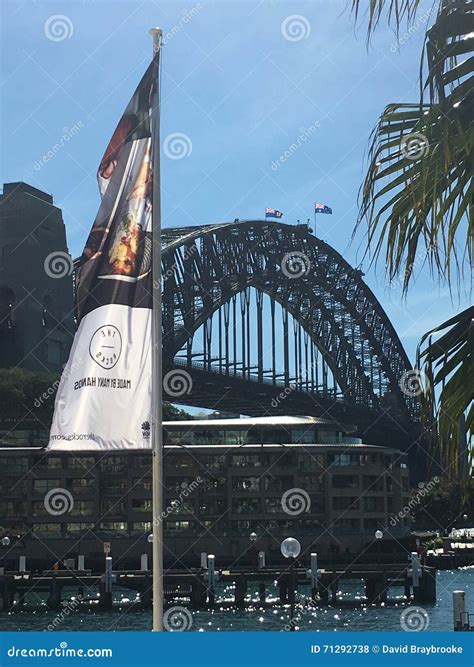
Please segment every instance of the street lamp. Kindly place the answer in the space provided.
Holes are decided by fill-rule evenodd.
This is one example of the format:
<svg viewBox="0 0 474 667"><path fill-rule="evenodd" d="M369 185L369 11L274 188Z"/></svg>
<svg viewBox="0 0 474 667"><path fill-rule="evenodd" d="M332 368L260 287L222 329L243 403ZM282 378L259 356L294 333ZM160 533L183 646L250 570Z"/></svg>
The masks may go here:
<svg viewBox="0 0 474 667"><path fill-rule="evenodd" d="M7 536L6 536L2 538L1 542L2 546L8 547L10 544L10 538Z"/></svg>
<svg viewBox="0 0 474 667"><path fill-rule="evenodd" d="M296 560L301 551L301 545L297 539L291 537L284 539L281 545L281 552L284 557L291 559L290 564L290 631L295 631L295 627L293 622L294 614L295 590L295 573L294 571Z"/></svg>
<svg viewBox="0 0 474 667"><path fill-rule="evenodd" d="M253 533L250 533L249 538L251 542L255 542L257 539L257 534L255 532L251 532Z"/></svg>
<svg viewBox="0 0 474 667"><path fill-rule="evenodd" d="M375 532L375 536L377 543L377 547L378 563L380 566L381 558L381 552L380 541L383 537L383 533L380 529Z"/></svg>

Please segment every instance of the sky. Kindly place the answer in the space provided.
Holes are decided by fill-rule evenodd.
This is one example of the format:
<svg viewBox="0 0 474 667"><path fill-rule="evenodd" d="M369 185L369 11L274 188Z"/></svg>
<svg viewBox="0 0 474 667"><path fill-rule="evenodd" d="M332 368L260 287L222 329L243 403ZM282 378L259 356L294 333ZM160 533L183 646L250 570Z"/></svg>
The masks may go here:
<svg viewBox="0 0 474 667"><path fill-rule="evenodd" d="M367 49L365 16L361 16L356 27L349 0L314 0L303 2L241 0L206 2L92 0L3 0L1 6L1 94L2 182L25 181L53 195L55 204L62 209L72 256L80 254L100 203L95 170L124 108L151 59L152 43L148 28L160 25L165 35L162 66L161 161L163 227L198 225L262 217L266 205L284 211L283 223L313 220L313 202L322 202L333 208L333 215L318 215L316 235L328 242L354 266L362 265L366 280L391 319L412 361L421 335L468 305L468 297L435 282L421 260L408 296L402 299L400 283L388 284L382 261L376 268L364 257L365 231L363 224L352 239L358 211L358 192L365 173L370 133L387 103L419 101L419 64L426 25L433 21L432 0L423 1L409 35L403 27L399 38L383 19ZM294 143L300 146L286 159L281 159ZM52 157L44 157L59 143Z"/></svg>

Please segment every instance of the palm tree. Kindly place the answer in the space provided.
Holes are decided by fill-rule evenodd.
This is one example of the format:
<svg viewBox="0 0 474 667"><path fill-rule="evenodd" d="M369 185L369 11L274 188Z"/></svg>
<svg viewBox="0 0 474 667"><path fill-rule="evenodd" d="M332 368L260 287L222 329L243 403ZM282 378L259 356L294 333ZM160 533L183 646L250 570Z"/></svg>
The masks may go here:
<svg viewBox="0 0 474 667"><path fill-rule="evenodd" d="M409 287L414 269L420 261L427 261L433 273L450 286L458 282L472 265L474 245L472 156L473 152L474 64L474 2L467 0L440 0L435 22L426 34L420 70L420 99L411 104L391 104L386 107L371 135L368 171L361 189L361 205L357 227L367 219L369 245L375 261L384 255L389 279L402 276L404 293ZM472 326L474 311L471 307L423 336L417 355L417 366L427 379L422 385L425 418L434 419L439 462L450 477L457 474L456 459L460 440L473 430L474 415L473 362L472 356L474 340ZM385 12L397 31L405 20L412 25L420 9L420 0L371 0L368 10L368 40ZM351 0L356 19L365 4L359 0Z"/></svg>

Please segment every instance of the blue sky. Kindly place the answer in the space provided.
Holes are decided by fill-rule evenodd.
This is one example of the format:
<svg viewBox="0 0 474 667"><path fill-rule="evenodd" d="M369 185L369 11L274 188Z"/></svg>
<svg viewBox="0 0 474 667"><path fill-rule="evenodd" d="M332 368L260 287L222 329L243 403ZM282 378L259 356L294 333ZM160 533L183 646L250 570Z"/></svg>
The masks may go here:
<svg viewBox="0 0 474 667"><path fill-rule="evenodd" d="M311 218L314 200L333 207L333 216L319 216L317 235L329 242L355 266L361 262L364 244L364 229L350 242L357 214L357 195L364 173L369 135L386 103L418 100L419 57L432 3L422 1L414 31L400 38L382 21L367 51L363 16L356 28L346 0L312 0L308 2L253 1L183 2L99 0L3 1L2 6L2 182L22 180L53 194L56 204L62 208L72 255L80 254L100 202L95 175L101 155L121 114L151 57L151 40L147 29L157 24L170 34L163 53L162 108L162 139L174 133L186 134L187 155L180 160L162 156L163 222L164 227L261 217L265 205L283 210L285 223ZM382 265L375 271L364 261L365 278L386 310L412 359L420 335L461 309L468 297L451 296L446 288L434 286L427 269L420 264L416 280L406 300L402 300L400 286L388 286ZM302 135L308 136L287 161L277 160ZM61 140L64 145L48 162L41 158Z"/></svg>

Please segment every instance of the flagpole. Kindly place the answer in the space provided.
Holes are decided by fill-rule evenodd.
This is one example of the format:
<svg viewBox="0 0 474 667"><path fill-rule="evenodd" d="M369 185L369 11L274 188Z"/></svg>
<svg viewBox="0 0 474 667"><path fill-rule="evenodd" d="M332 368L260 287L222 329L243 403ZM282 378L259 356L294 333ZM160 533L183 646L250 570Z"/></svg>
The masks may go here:
<svg viewBox="0 0 474 667"><path fill-rule="evenodd" d="M156 64L155 91L152 110L152 171L153 175L152 196L152 334L151 342L152 364L152 427L151 431L152 439L152 520L153 531L152 552L152 592L153 598L152 631L163 631L163 605L164 601L163 584L163 537L162 514L163 481L162 402L162 309L161 286L161 202L160 179L160 79L159 72L162 29L152 27L149 31L153 38L153 58Z"/></svg>

